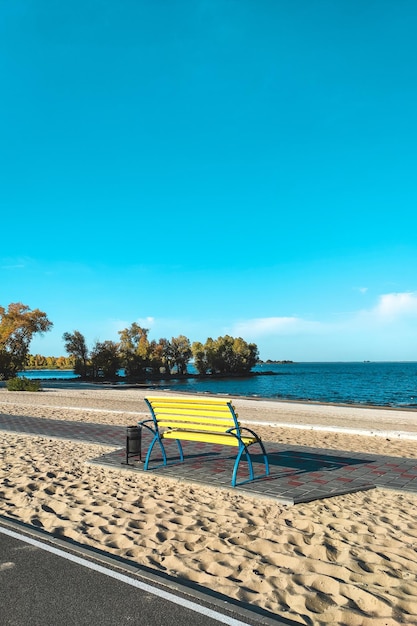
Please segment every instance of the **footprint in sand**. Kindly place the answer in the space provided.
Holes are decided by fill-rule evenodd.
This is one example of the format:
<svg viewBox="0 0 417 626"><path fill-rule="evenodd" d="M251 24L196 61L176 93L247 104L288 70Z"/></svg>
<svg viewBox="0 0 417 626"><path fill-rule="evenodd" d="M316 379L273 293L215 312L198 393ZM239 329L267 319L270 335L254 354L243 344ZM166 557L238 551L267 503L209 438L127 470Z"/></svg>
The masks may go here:
<svg viewBox="0 0 417 626"><path fill-rule="evenodd" d="M388 590L393 588L400 587L402 580L401 578L394 577L385 572L380 571L373 574L368 574L366 577L366 582L367 586L371 585L380 587L383 589ZM349 580L353 583L363 583L364 579L364 575L356 573L350 573Z"/></svg>
<svg viewBox="0 0 417 626"><path fill-rule="evenodd" d="M31 482L32 483L27 483L24 487L24 491L28 493L30 492L30 493L35 491L39 488L38 487L37 483Z"/></svg>
<svg viewBox="0 0 417 626"><path fill-rule="evenodd" d="M143 550L139 548L129 548L128 550L127 548L125 555L127 558L134 559L138 561L140 557L143 557Z"/></svg>
<svg viewBox="0 0 417 626"><path fill-rule="evenodd" d="M44 524L43 523L39 518L38 516L32 516L30 519L30 523L34 526L39 528L43 528Z"/></svg>
<svg viewBox="0 0 417 626"><path fill-rule="evenodd" d="M343 584L340 587L340 591L341 595L349 599L353 606L362 612L369 615L376 616L386 616L388 608L392 606L392 602L390 600L385 601L370 592L364 591L356 586L352 586Z"/></svg>
<svg viewBox="0 0 417 626"><path fill-rule="evenodd" d="M227 540L227 542L233 545L242 546L247 546L248 544L248 539L246 535L244 534L238 534L240 535L230 536Z"/></svg>
<svg viewBox="0 0 417 626"><path fill-rule="evenodd" d="M417 611L416 606L415 599L414 601L406 599L406 600L400 599L396 605L396 609L407 615L414 616L414 618L416 618ZM414 620L414 621L409 623L417 624L417 620L415 619Z"/></svg>
<svg viewBox="0 0 417 626"><path fill-rule="evenodd" d="M106 518L113 515L115 509L111 506L107 504L98 504L93 508L91 509L95 514L100 515L105 518Z"/></svg>
<svg viewBox="0 0 417 626"><path fill-rule="evenodd" d="M69 507L65 502L57 501L50 499L47 504L42 505L43 510L50 510L46 512L51 512L65 519L68 519Z"/></svg>
<svg viewBox="0 0 417 626"><path fill-rule="evenodd" d="M306 544L309 545L311 544L311 540L307 540L306 542L306 539L302 534L289 534L287 537L287 542L291 545L293 545L297 547L304 548Z"/></svg>
<svg viewBox="0 0 417 626"><path fill-rule="evenodd" d="M216 535L214 531L211 539L207 541L207 548L212 549L220 554L231 554L231 547L226 541L219 539Z"/></svg>
<svg viewBox="0 0 417 626"><path fill-rule="evenodd" d="M315 574L301 575L303 574L293 576L294 582L308 589L310 589L319 593L334 596L338 595L340 592L340 583L339 581L327 576L318 576Z"/></svg>
<svg viewBox="0 0 417 626"><path fill-rule="evenodd" d="M165 567L166 567L168 571L172 572L179 573L183 572L185 568L184 563L182 559L175 555L170 555L166 557L165 557L163 561L164 568Z"/></svg>
<svg viewBox="0 0 417 626"><path fill-rule="evenodd" d="M84 526L81 530L82 534L87 537L92 539L98 543L100 545L104 544L103 543L103 533L100 529L100 528L93 526L86 527Z"/></svg>
<svg viewBox="0 0 417 626"><path fill-rule="evenodd" d="M175 524L179 526L183 529L185 530L189 527L193 527L195 523L195 519L193 517L184 515L180 515L172 518L170 519L171 524Z"/></svg>
<svg viewBox="0 0 417 626"><path fill-rule="evenodd" d="M399 587L399 590L403 593L415 598L417 597L417 582L411 582L403 584Z"/></svg>
<svg viewBox="0 0 417 626"><path fill-rule="evenodd" d="M149 527L149 524L144 520L129 520L127 524L128 529L139 530L143 530L147 527Z"/></svg>
<svg viewBox="0 0 417 626"><path fill-rule="evenodd" d="M47 505L45 504L44 503L41 507L44 512L49 513L55 514L55 510Z"/></svg>
<svg viewBox="0 0 417 626"><path fill-rule="evenodd" d="M141 548L145 548L145 549L153 551L155 550L156 551L160 550L160 544L158 544L155 540L150 537L146 536L139 538L135 539L136 544L141 546Z"/></svg>
<svg viewBox="0 0 417 626"><path fill-rule="evenodd" d="M332 608L337 607L335 602L329 595L322 593L318 592L313 594L308 594L305 600L305 606L307 610L317 614L321 614L327 611Z"/></svg>
<svg viewBox="0 0 417 626"><path fill-rule="evenodd" d="M236 568L231 566L229 562L225 561L211 561L205 563L203 568L199 567L200 571L204 571L213 576L218 577L228 578L230 576L234 573Z"/></svg>
<svg viewBox="0 0 417 626"><path fill-rule="evenodd" d="M175 534L171 531L160 530L155 534L156 540L160 543L165 543L163 542L169 541L175 537Z"/></svg>
<svg viewBox="0 0 417 626"><path fill-rule="evenodd" d="M24 508L28 506L28 503L29 499L26 493L19 493L18 495L14 495L10 502L14 507L19 508ZM3 496L2 500L6 500L5 496Z"/></svg>
<svg viewBox="0 0 417 626"><path fill-rule="evenodd" d="M111 534L106 537L105 544L107 547L114 548L118 550L124 550L132 548L132 542L124 535L119 533L117 534Z"/></svg>
<svg viewBox="0 0 417 626"><path fill-rule="evenodd" d="M142 504L143 498L138 496L136 493L132 492L126 492L119 498L121 502L134 504L136 507L140 507Z"/></svg>

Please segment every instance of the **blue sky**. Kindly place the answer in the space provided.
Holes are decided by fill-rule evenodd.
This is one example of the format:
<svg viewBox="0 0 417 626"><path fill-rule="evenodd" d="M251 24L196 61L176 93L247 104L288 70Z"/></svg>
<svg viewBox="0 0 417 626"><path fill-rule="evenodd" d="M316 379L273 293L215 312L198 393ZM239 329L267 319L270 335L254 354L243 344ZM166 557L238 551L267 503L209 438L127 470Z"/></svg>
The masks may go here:
<svg viewBox="0 0 417 626"><path fill-rule="evenodd" d="M300 361L417 360L417 45L417 2L404 0L299 0L79 1L14 0L0 4L1 97L0 102L0 305L19 302L46 312L54 330L33 340L30 352L57 356L65 354L62 333L80 330L91 349L95 340L119 340L118 331L136 322L148 329L151 340L183 334L195 342L229 334L257 344L262 359L290 359Z"/></svg>

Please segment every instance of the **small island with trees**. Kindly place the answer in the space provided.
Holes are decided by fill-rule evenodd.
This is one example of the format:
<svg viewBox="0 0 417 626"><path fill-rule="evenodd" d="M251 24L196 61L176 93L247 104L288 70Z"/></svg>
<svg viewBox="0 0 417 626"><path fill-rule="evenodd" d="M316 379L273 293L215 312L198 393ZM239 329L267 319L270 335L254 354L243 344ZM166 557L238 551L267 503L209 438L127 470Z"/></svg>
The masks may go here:
<svg viewBox="0 0 417 626"><path fill-rule="evenodd" d="M31 310L26 304L14 303L5 308L0 306L0 379L7 380L16 378L17 374L26 368L37 369L72 369L82 380L101 381L116 381L120 379L120 370L124 372L123 380L132 383L148 380L193 377L230 377L254 375L252 370L257 363L264 363L259 360L259 353L256 344L247 342L241 337L235 338L228 335L215 339L209 338L204 343L197 341L191 343L187 337L183 335L169 339L149 340L149 330L141 327L135 322L119 332L120 338L118 342L108 340L95 342L91 349L88 348L84 335L78 330L63 333L64 348L68 356L48 357L30 354L29 349L33 336L38 333L42 334L51 329L53 325L44 312L37 309ZM188 373L188 367L191 361L198 374ZM266 361L265 363L289 363L292 361ZM257 376L273 372L256 372Z"/></svg>

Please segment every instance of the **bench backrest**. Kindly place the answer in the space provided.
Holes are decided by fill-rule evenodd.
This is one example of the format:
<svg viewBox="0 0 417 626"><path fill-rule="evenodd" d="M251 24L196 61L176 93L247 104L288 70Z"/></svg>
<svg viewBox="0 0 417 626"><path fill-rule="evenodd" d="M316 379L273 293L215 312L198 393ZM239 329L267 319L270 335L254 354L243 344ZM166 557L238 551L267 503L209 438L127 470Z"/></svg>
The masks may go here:
<svg viewBox="0 0 417 626"><path fill-rule="evenodd" d="M156 428L165 428L188 429L199 431L207 431L219 433L223 433L232 428L236 428L236 432L240 432L240 426L237 417L238 417L231 402L223 399L214 399L183 397L146 397L145 400L150 409Z"/></svg>

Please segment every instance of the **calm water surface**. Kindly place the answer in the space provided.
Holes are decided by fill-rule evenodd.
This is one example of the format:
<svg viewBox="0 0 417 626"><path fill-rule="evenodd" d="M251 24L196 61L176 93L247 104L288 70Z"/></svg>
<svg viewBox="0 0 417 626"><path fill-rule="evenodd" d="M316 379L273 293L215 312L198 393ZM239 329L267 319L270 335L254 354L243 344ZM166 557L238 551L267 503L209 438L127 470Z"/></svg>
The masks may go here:
<svg viewBox="0 0 417 626"><path fill-rule="evenodd" d="M272 372L276 375L263 375L244 378L200 379L161 381L151 385L154 389L165 389L199 394L203 393L276 399L303 400L337 403L344 403L411 408L417 409L417 362L399 362L351 363L304 363L282 364L262 364L255 367L254 372ZM50 370L28 370L20 374L29 378L58 379L66 380L77 378L72 371ZM190 365L189 372L194 371Z"/></svg>
<svg viewBox="0 0 417 626"><path fill-rule="evenodd" d="M417 363L381 363L310 363L278 364L263 364L256 367L254 371L266 372L271 371L279 375L269 376L265 375L238 379L228 379L173 381L167 388L174 390L199 393L206 392L223 395L229 394L234 395L278 399L303 400L337 403L346 403L417 408Z"/></svg>

